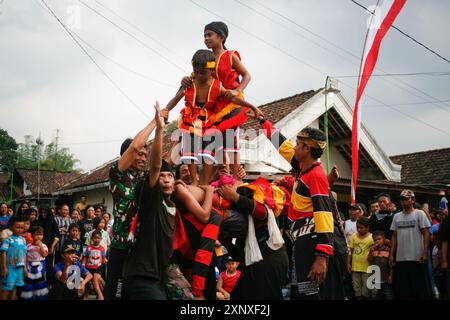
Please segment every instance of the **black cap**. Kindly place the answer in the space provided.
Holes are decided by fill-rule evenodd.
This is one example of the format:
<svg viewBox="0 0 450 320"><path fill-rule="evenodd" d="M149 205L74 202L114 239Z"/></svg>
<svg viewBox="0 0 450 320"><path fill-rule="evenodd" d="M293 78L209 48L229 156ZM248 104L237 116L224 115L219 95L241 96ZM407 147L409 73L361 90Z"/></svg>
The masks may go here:
<svg viewBox="0 0 450 320"><path fill-rule="evenodd" d="M230 254L226 259L225 257L225 263L236 261Z"/></svg>
<svg viewBox="0 0 450 320"><path fill-rule="evenodd" d="M62 251L63 253L76 252L76 251L75 247L71 244L65 244L63 247Z"/></svg>
<svg viewBox="0 0 450 320"><path fill-rule="evenodd" d="M127 138L122 144L120 150L120 156L124 155L123 154L128 148L132 142L134 140L131 138Z"/></svg>

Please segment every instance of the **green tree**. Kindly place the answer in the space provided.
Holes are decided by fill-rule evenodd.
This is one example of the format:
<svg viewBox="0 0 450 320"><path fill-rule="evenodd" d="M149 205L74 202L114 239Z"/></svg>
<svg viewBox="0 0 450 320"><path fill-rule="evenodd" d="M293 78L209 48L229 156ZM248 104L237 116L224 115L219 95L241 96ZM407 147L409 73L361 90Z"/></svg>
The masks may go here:
<svg viewBox="0 0 450 320"><path fill-rule="evenodd" d="M38 146L35 140L32 136L28 135L24 137L25 142L20 144L18 148L18 163L17 167L28 169L38 169L38 159L40 159L40 170L53 170L63 172L70 172L77 171L76 166L80 161L73 156L68 148L57 148L56 139L54 139L47 145L39 150Z"/></svg>
<svg viewBox="0 0 450 320"><path fill-rule="evenodd" d="M10 136L7 131L0 128L0 171L11 171L15 166L17 159L17 155L16 150L17 152L18 145L15 140L15 139Z"/></svg>

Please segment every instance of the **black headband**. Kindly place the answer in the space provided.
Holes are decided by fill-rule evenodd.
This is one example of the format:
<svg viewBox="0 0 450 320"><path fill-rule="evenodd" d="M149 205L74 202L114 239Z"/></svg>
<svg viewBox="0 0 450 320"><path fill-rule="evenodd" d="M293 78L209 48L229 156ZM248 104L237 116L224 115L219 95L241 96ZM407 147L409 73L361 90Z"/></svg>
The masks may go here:
<svg viewBox="0 0 450 320"><path fill-rule="evenodd" d="M204 31L210 30L220 35L223 35L225 39L224 40L224 44L225 42L225 41L228 36L228 28L226 24L222 22L218 21L214 21L216 22L212 22L206 25Z"/></svg>

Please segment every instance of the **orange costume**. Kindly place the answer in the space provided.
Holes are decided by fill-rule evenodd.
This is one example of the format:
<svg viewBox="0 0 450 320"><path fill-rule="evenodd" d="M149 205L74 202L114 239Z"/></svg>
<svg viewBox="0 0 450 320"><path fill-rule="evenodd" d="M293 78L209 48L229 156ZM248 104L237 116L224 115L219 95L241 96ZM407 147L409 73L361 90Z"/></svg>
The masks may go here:
<svg viewBox="0 0 450 320"><path fill-rule="evenodd" d="M210 118L210 120L216 128L223 132L229 129L234 129L245 123L247 120L246 112L247 108L225 100L221 98L214 113ZM240 59L240 55L236 50L226 50L221 54L216 63L215 78L220 81L225 89L232 90L236 89L239 84L239 73L233 69L232 60L233 55L235 55ZM243 99L243 94L240 92L239 97Z"/></svg>

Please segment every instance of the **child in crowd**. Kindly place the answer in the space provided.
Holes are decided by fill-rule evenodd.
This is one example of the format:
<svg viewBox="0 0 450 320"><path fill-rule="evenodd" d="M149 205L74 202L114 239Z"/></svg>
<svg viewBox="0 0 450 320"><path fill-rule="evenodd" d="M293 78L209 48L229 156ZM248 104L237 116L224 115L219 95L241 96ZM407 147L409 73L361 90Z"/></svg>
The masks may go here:
<svg viewBox="0 0 450 320"><path fill-rule="evenodd" d="M344 226L346 242L348 244L352 235L357 232L357 228L356 224L358 219L363 216L363 212L359 206L354 205L349 207L349 219L345 221Z"/></svg>
<svg viewBox="0 0 450 320"><path fill-rule="evenodd" d="M179 127L182 133L181 161L189 163L189 170L192 177L197 177L197 171L196 163L202 163L201 158L206 159L203 169L200 184L208 184L211 178L213 169L213 163L217 162L214 150L223 147L223 140L221 131L213 123L214 116L220 113L229 102L233 102L237 104L245 106L252 109L254 116L262 115L261 111L256 107L240 98L237 94L225 89L219 80L214 79L214 75L216 66L216 61L213 52L206 50L198 50L194 55L192 59L193 71L194 69L192 86L184 90L180 89L176 95L168 104L165 108L169 111L174 108L181 99L185 96L185 107L181 112L181 118L179 123ZM245 111L242 120L237 126L247 121ZM193 184L196 185L197 181L194 180Z"/></svg>
<svg viewBox="0 0 450 320"><path fill-rule="evenodd" d="M357 222L357 233L352 235L348 244L350 251L347 260L347 271L352 273L353 286L355 297L358 300L366 299L370 298L370 291L366 284L369 276L368 269L369 265L368 258L371 246L375 243L373 242L372 235L369 231L369 219L366 217L361 217Z"/></svg>
<svg viewBox="0 0 450 320"><path fill-rule="evenodd" d="M26 215L22 217L22 219L24 223L24 230L22 236L26 241L26 243L27 245L33 243L33 239L31 233L27 231L29 231L31 225L30 218L28 215Z"/></svg>
<svg viewBox="0 0 450 320"><path fill-rule="evenodd" d="M99 216L94 219L94 230L87 234L86 237L85 245L87 246L90 244L92 235L94 231L99 231L101 235L101 245L104 249L106 255L108 253L111 241L108 233L105 229L106 224L105 219L100 216Z"/></svg>
<svg viewBox="0 0 450 320"><path fill-rule="evenodd" d="M239 267L239 262L235 261L231 256L228 256L225 261L226 269L225 271L221 272L217 283L217 292L216 294L217 300L230 300L231 295L236 284L241 274L241 272L237 270L238 265Z"/></svg>
<svg viewBox="0 0 450 320"><path fill-rule="evenodd" d="M21 294L21 298L25 300L46 300L48 297L48 286L45 279L46 271L46 267L45 258L48 254L48 247L42 242L44 230L41 226L38 226L33 228L31 232L33 241L32 243L27 245L27 261L26 259L28 273L25 278L25 285L22 290Z"/></svg>
<svg viewBox="0 0 450 320"><path fill-rule="evenodd" d="M81 222L81 239L84 243L86 240L86 235L93 230L94 230L94 226L95 210L94 206L90 205L88 205L86 209L86 215L85 219Z"/></svg>
<svg viewBox="0 0 450 320"><path fill-rule="evenodd" d="M379 267L381 272L380 277L380 283L375 283L381 287L377 289L376 298L378 300L393 300L393 286L392 288L393 271L391 267L389 262L390 248L389 241L387 241L385 235L383 231L378 230L373 233L374 244L371 248L368 260L371 265L375 265Z"/></svg>
<svg viewBox="0 0 450 320"><path fill-rule="evenodd" d="M31 230L39 225L38 222L38 209L35 207L31 207L29 215L30 221L30 230Z"/></svg>
<svg viewBox="0 0 450 320"><path fill-rule="evenodd" d="M15 297L16 287L20 287L24 285L24 276L27 272L26 259L26 253L27 251L25 239L21 236L24 231L24 223L21 217L12 216L9 222L12 235L4 239L0 248L1 254L1 265L2 287L1 300L11 300Z"/></svg>
<svg viewBox="0 0 450 320"><path fill-rule="evenodd" d="M82 264L77 257L75 248L70 245L64 245L62 251L62 260L54 266L55 280L53 284L51 295L52 295L52 299L59 300L75 300L83 298L86 284L92 280L93 276ZM76 278L78 274L81 278Z"/></svg>
<svg viewBox="0 0 450 320"><path fill-rule="evenodd" d="M105 229L103 230L107 231L108 234L111 240L113 233L112 235L113 229L112 231L113 224L111 222L111 216L109 212L105 212L102 217L104 218L105 222Z"/></svg>
<svg viewBox="0 0 450 320"><path fill-rule="evenodd" d="M83 244L81 240L80 239L80 233L81 233L79 224L77 223L72 223L69 227L69 235L66 239L65 242L65 246L70 245L75 249L75 253L78 259L81 261L83 254Z"/></svg>
<svg viewBox="0 0 450 320"><path fill-rule="evenodd" d="M101 244L102 234L100 230L94 230L91 235L91 239L90 244L86 249L84 253L83 264L92 275L93 273L93 287L97 294L99 300L104 300L102 289L102 275L104 271L104 266L106 263L106 251Z"/></svg>

